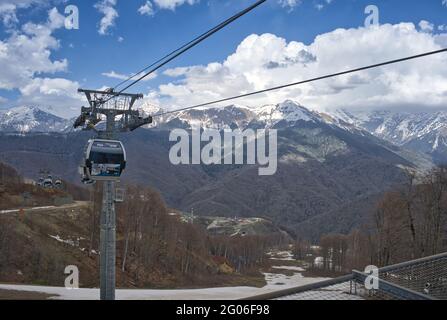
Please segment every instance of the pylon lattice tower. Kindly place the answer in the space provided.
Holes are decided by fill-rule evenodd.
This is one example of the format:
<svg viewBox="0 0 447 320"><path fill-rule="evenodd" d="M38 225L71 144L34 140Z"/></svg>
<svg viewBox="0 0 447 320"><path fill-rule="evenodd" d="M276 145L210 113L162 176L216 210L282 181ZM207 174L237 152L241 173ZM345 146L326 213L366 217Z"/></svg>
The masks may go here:
<svg viewBox="0 0 447 320"><path fill-rule="evenodd" d="M102 143L109 141L112 143L116 137L116 133L133 131L142 126L153 123L152 117L142 117L137 110L132 110L136 101L143 98L143 94L136 94L116 93L111 89L104 91L79 89L78 92L85 94L89 103L89 107L82 107L81 114L76 120L74 126L76 128L83 127L84 130L92 130L96 132ZM84 169L87 173L91 182L102 181L103 185L103 195L100 222L100 295L101 300L115 300L116 275L116 236L115 183L119 180L122 170L118 174L102 176L96 176L92 174L91 162L89 156L86 151L85 163ZM98 130L96 126L105 120L105 130ZM102 159L107 159L107 153L103 151ZM91 139L90 146L90 150L95 141ZM125 157L125 151L120 141L119 143L122 147ZM106 163L99 163L101 167ZM99 159L97 155L95 159ZM90 167L86 164L89 163Z"/></svg>

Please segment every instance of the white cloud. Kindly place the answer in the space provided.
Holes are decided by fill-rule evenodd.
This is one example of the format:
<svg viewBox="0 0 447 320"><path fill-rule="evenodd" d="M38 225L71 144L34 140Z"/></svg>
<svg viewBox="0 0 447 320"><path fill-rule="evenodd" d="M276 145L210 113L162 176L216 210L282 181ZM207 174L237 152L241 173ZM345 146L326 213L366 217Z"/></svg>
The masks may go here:
<svg viewBox="0 0 447 320"><path fill-rule="evenodd" d="M211 63L207 65L172 69L164 73L169 76L176 77L176 81L159 86L155 96L165 107L185 107L185 100L190 105L299 81L330 73L439 49L447 37L421 32L411 23L401 23L395 25L385 24L376 28L340 29L320 35L309 45L294 41L289 42L272 34L254 35L249 36L238 46L237 50L224 61ZM252 105L260 105L279 102L289 98L295 99L312 108L325 109L337 107L387 108L417 106L421 108L428 107L445 107L447 100L447 71L444 67L447 62L447 55L440 54L414 61L388 66L328 80L307 84L236 101Z"/></svg>
<svg viewBox="0 0 447 320"><path fill-rule="evenodd" d="M59 13L57 9L58 8L54 8L49 11L48 26L51 30L55 30L61 28L65 26L65 16Z"/></svg>
<svg viewBox="0 0 447 320"><path fill-rule="evenodd" d="M447 7L447 0L442 0L442 5Z"/></svg>
<svg viewBox="0 0 447 320"><path fill-rule="evenodd" d="M302 1L303 0L278 0L279 4L284 8L288 9L289 11L293 11L297 6L301 5Z"/></svg>
<svg viewBox="0 0 447 320"><path fill-rule="evenodd" d="M164 9L175 10L175 8L184 4L194 5L195 4L201 1L199 0L153 0L153 1L160 9Z"/></svg>
<svg viewBox="0 0 447 320"><path fill-rule="evenodd" d="M154 15L154 11L152 3L148 0L147 2L138 9L138 12L142 15L152 16Z"/></svg>
<svg viewBox="0 0 447 320"><path fill-rule="evenodd" d="M102 73L103 76L110 78L122 80L126 80L129 79L130 75L121 74L116 72L112 70L113 71ZM156 78L157 76L157 74L156 73L152 73L152 74L145 78L140 81L148 81ZM133 79L137 79L139 77L143 76L144 73L142 73L137 76L133 77Z"/></svg>
<svg viewBox="0 0 447 320"><path fill-rule="evenodd" d="M166 75L172 77L179 77L187 74L189 70L190 70L194 67L188 68L190 67L178 67L176 68L168 69L163 73Z"/></svg>
<svg viewBox="0 0 447 320"><path fill-rule="evenodd" d="M315 8L320 11L320 10L324 9L327 5L329 5L334 1L332 0L322 0L324 1L315 5Z"/></svg>
<svg viewBox="0 0 447 320"><path fill-rule="evenodd" d="M24 96L32 96L38 94L47 95L51 95L62 96L60 95L68 96L72 94L73 90L78 88L78 83L70 81L66 79L58 78L35 78L29 83L20 90Z"/></svg>
<svg viewBox="0 0 447 320"><path fill-rule="evenodd" d="M447 33L444 33L440 34L434 35L435 42L439 45L444 48L447 48Z"/></svg>
<svg viewBox="0 0 447 320"><path fill-rule="evenodd" d="M419 22L419 26L421 30L421 31L425 32L429 32L429 33L433 32L434 28L434 24L431 23L425 20L423 20Z"/></svg>
<svg viewBox="0 0 447 320"><path fill-rule="evenodd" d="M45 109L51 108L52 113L65 118L69 118L73 117L79 113L80 106L85 103L77 92L80 83L61 78L35 78L20 90L22 94L18 102L19 104L26 105L32 105L39 106Z"/></svg>
<svg viewBox="0 0 447 320"><path fill-rule="evenodd" d="M60 43L53 35L54 31L64 26L63 16L54 8L48 12L48 20L43 24L28 23L24 24L21 28L11 33L8 38L0 40L0 64L1 68L0 77L0 89L11 90L16 89L20 91L21 96L16 103L31 103L35 105L39 104L43 106L53 105L57 107L67 106L70 102L76 100L78 83L65 79L60 78L50 79L48 75L67 71L69 62L65 59L55 60L51 58L52 52L60 48ZM76 105L80 104L79 98Z"/></svg>
<svg viewBox="0 0 447 320"><path fill-rule="evenodd" d="M43 8L47 8L56 3L66 2L66 0L0 0L0 19L4 26L8 28L14 28L19 22L17 15L17 10L27 9L33 6L39 6Z"/></svg>
<svg viewBox="0 0 447 320"><path fill-rule="evenodd" d="M115 21L119 16L118 12L115 8L116 4L117 4L117 0L101 0L100 2L96 3L94 7L101 13L104 15L99 24L99 31L98 29L99 34L104 35L108 34L110 28L114 27L115 25Z"/></svg>
<svg viewBox="0 0 447 320"><path fill-rule="evenodd" d="M0 4L0 17L2 21L5 26L10 27L17 23L18 23L18 19L16 15L16 11L17 9L15 5L6 3L4 4Z"/></svg>
<svg viewBox="0 0 447 320"><path fill-rule="evenodd" d="M45 2L45 0L0 0L0 5L10 4L14 5L19 8L26 8L33 4ZM46 2L48 2L47 0Z"/></svg>
<svg viewBox="0 0 447 320"><path fill-rule="evenodd" d="M53 73L62 71L66 71L68 64L67 60L51 60L51 51L59 48L59 41L52 36L52 32L61 26L59 19L61 18L56 9L52 9L49 13L49 19L47 23L41 25L30 23L23 25L22 30L14 32L10 37L4 40L0 41L0 64L2 68L0 75L0 89L9 89L20 88L36 75L40 73Z"/></svg>
<svg viewBox="0 0 447 320"><path fill-rule="evenodd" d="M29 7L34 4L40 4L44 2L43 0L0 0L0 18L6 27L12 27L18 23L17 12L18 9L24 9Z"/></svg>

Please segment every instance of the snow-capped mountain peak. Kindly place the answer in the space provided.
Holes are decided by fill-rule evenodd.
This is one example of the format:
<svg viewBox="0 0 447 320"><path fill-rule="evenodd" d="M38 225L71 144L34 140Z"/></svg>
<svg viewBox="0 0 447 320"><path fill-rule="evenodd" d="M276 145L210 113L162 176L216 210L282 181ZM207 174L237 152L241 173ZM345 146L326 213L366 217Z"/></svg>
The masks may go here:
<svg viewBox="0 0 447 320"><path fill-rule="evenodd" d="M267 126L271 127L278 123L282 121L291 122L303 121L310 122L314 122L319 120L317 114L311 111L298 103L291 100L286 100L285 102L275 105L266 105L258 108L254 108L253 111L256 115L258 121L265 122Z"/></svg>
<svg viewBox="0 0 447 320"><path fill-rule="evenodd" d="M432 155L435 159L442 163L447 161L447 111L429 112L419 112L415 113L407 112L377 111L349 112L345 110L336 110L331 112L331 116L339 120L356 126L365 130L378 137L388 141L396 145Z"/></svg>
<svg viewBox="0 0 447 320"><path fill-rule="evenodd" d="M183 111L155 118L154 126L161 129L184 128L190 128L241 129L245 129L251 126L258 128L265 128L297 126L304 122L334 126L358 134L372 134L395 145L427 154L433 157L435 161L442 163L447 162L447 111L414 113L406 112L380 111L351 111L340 109L324 113L313 111L292 100L287 100L278 104L272 104L256 107L251 107L240 105L232 105L224 107L212 107ZM21 133L36 132L64 132L71 131L72 120L66 120L40 108L23 106L0 112L0 132L17 132ZM160 114L167 110L151 105L144 105L139 109L146 115Z"/></svg>
<svg viewBox="0 0 447 320"><path fill-rule="evenodd" d="M213 107L183 111L170 114L159 121L161 125L170 123L174 124L180 122L184 124L184 126L191 128L212 128L221 130L235 127L240 128L245 127L255 118L255 114L248 108L234 105L223 107Z"/></svg>
<svg viewBox="0 0 447 320"><path fill-rule="evenodd" d="M0 113L0 131L7 132L18 132L22 133L35 132L58 132L65 131L69 125L69 120L64 119L33 106L20 106Z"/></svg>
<svg viewBox="0 0 447 320"><path fill-rule="evenodd" d="M323 121L318 114L291 100L275 105L271 104L258 107L251 107L240 105L232 105L224 107L211 107L199 109L183 111L177 113L173 113L159 120L159 125L176 124L180 121L185 127L194 128L202 127L203 128L213 128L217 129L238 128L243 129L255 122L259 125L269 128L273 127L279 123L284 121L289 124L299 122L297 121L314 122Z"/></svg>

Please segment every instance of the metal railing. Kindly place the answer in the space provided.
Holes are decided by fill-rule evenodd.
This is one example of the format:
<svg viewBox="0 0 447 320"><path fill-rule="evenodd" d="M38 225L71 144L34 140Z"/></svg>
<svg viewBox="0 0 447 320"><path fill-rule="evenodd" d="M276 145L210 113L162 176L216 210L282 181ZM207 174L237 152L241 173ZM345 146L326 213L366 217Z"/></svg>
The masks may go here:
<svg viewBox="0 0 447 320"><path fill-rule="evenodd" d="M299 287L287 289L244 299L245 300L439 300L447 300L447 253L406 262L386 267L379 269L379 275L376 279L378 284L378 289L370 290L365 287L366 280L372 276L362 272L354 271L348 275L334 279Z"/></svg>

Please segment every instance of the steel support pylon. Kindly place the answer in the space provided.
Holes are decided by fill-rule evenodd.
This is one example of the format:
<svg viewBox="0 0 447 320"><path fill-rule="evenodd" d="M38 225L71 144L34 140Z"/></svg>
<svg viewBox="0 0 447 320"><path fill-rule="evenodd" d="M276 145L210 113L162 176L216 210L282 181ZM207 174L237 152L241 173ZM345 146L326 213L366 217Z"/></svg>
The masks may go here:
<svg viewBox="0 0 447 320"><path fill-rule="evenodd" d="M144 125L151 124L153 120L151 116L146 117L142 117L138 111L132 109L136 101L143 98L143 94L129 94L121 92L114 92L112 88L104 91L79 89L78 92L85 93L89 106L81 108L81 114L76 120L74 124L74 128L83 127L84 130L93 130L97 132L100 139L111 140L115 139L115 133L120 132L131 132ZM115 300L116 274L116 229L115 194L116 192L114 180L103 182L103 193L102 208L100 220L100 300ZM104 116L106 117L106 129L103 131L98 131L95 126L102 121Z"/></svg>
<svg viewBox="0 0 447 320"><path fill-rule="evenodd" d="M112 181L107 181L103 183L103 199L101 217L101 221L100 244L101 248L100 255L100 296L101 300L115 300L116 272L116 218L114 197L115 187L115 183Z"/></svg>

